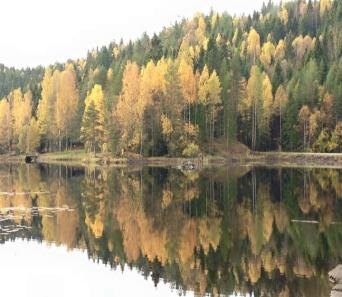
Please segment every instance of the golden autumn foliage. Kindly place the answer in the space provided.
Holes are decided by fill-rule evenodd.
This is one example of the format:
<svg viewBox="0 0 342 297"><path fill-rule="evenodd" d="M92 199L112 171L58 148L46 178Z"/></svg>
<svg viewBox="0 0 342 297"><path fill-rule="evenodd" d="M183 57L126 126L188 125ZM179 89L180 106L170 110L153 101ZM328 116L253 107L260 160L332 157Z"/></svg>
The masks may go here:
<svg viewBox="0 0 342 297"><path fill-rule="evenodd" d="M263 109L265 122L264 123L264 129L268 129L270 125L271 118L273 113L273 99L272 85L268 75L264 73L263 77L264 76L262 85L263 93Z"/></svg>
<svg viewBox="0 0 342 297"><path fill-rule="evenodd" d="M66 140L68 137L68 133L70 133L73 127L74 122L77 110L78 102L78 97L79 97L76 79L76 74L74 68L72 64L68 64L65 69L60 75L60 80L59 87L57 92L56 105L56 123L59 135L60 141L62 132Z"/></svg>
<svg viewBox="0 0 342 297"><path fill-rule="evenodd" d="M38 121L41 135L45 135L49 133L50 132L53 121L52 114L53 105L52 98L52 69L48 67L45 71L44 77L42 83L42 88L41 99L39 102L37 110Z"/></svg>
<svg viewBox="0 0 342 297"><path fill-rule="evenodd" d="M203 69L199 79L198 94L200 100L202 104L206 104L208 95L208 86L209 74L208 67L205 65Z"/></svg>
<svg viewBox="0 0 342 297"><path fill-rule="evenodd" d="M126 65L123 77L122 89L117 106L116 107L115 114L118 120L118 124L119 124L122 130L121 139L122 137L122 143L125 143L127 147L137 147L140 143L140 134L139 127L140 129L139 115L143 109L142 104L139 104L140 94L140 70L137 64L129 61ZM142 97L148 102L147 95L143 95ZM149 67L153 67L152 65L152 61ZM143 91L147 93L147 91Z"/></svg>
<svg viewBox="0 0 342 297"><path fill-rule="evenodd" d="M13 122L13 132L14 142L18 142L19 138L22 128L26 126L30 122L32 110L32 93L29 91L23 95L20 89L16 89L10 96L11 113Z"/></svg>
<svg viewBox="0 0 342 297"><path fill-rule="evenodd" d="M330 9L332 5L332 4L331 0L321 0L320 3L320 13L322 17L326 11L330 10Z"/></svg>
<svg viewBox="0 0 342 297"><path fill-rule="evenodd" d="M102 144L96 147L100 152L111 153L116 157L132 154L139 154L145 157L159 156L180 157L184 151L196 151L212 154L218 153L217 146L225 138L227 150L238 140L253 150L308 150L324 152L340 152L339 122L342 109L341 91L338 86L340 74L341 33L338 15L340 2L328 0L315 1L299 0L265 3L260 11L250 15L236 16L212 11L206 15L198 11L192 18L181 20L151 36L144 34L135 41L123 42L112 42L107 46L91 49L86 57L45 67L18 70L0 66L1 85L0 95L10 103L11 123L10 136L5 135L7 145L2 145L2 151L24 151L24 139L32 117L37 119L40 137L39 149L42 153L76 148L94 152L94 148L84 136L84 129L91 129L81 125L85 109L89 119L98 107L86 104L86 99L96 86L102 86L104 111L101 132ZM309 131L313 137L304 144L300 129L301 123L296 114L305 104L313 111L320 110L320 120L314 125L316 115L312 116L311 128L316 126L315 133ZM276 93L281 85L285 91L290 107L283 117L276 106L271 110L272 95L277 98ZM199 131L196 137L184 134L185 124L192 125ZM260 73L256 84L254 79L257 68ZM324 100L327 92L330 96ZM331 112L324 110L328 106Z"/></svg>
<svg viewBox="0 0 342 297"><path fill-rule="evenodd" d="M288 20L289 18L287 9L284 6L279 10L278 15L282 22L286 25L288 22Z"/></svg>
<svg viewBox="0 0 342 297"><path fill-rule="evenodd" d="M283 39L280 39L276 47L274 55L276 60L279 60L277 61L284 59L286 51L286 47L285 43Z"/></svg>
<svg viewBox="0 0 342 297"><path fill-rule="evenodd" d="M292 45L293 48L296 55L296 57L297 63L301 62L305 55L313 49L316 41L309 36L307 35L304 37L301 35L299 36L293 40Z"/></svg>
<svg viewBox="0 0 342 297"><path fill-rule="evenodd" d="M19 141L18 146L21 152L36 152L39 147L40 143L40 139L39 128L37 120L33 117L32 117L30 122L24 126L21 130L19 137Z"/></svg>
<svg viewBox="0 0 342 297"><path fill-rule="evenodd" d="M179 72L180 81L182 93L184 98L186 101L188 105L190 105L194 103L197 97L196 79L193 71L193 67L183 60L181 60L180 63L178 72Z"/></svg>
<svg viewBox="0 0 342 297"><path fill-rule="evenodd" d="M260 58L260 60L264 67L267 69L269 68L275 55L276 49L274 45L271 41L267 41L267 42L263 44L261 51Z"/></svg>
<svg viewBox="0 0 342 297"><path fill-rule="evenodd" d="M106 136L105 125L105 112L104 95L101 86L96 84L88 95L85 101L85 108L82 120L81 136L85 143L88 150L95 153L98 148L101 152L106 152L108 148L108 141Z"/></svg>
<svg viewBox="0 0 342 297"><path fill-rule="evenodd" d="M162 115L161 119L162 125L162 131L163 135L167 136L167 138L168 136L169 138L173 131L172 123L170 119L165 115Z"/></svg>
<svg viewBox="0 0 342 297"><path fill-rule="evenodd" d="M253 62L254 65L256 63L256 59L259 57L261 49L260 42L260 36L257 31L253 28L252 28L249 33L248 35L247 42L247 51Z"/></svg>
<svg viewBox="0 0 342 297"><path fill-rule="evenodd" d="M11 131L12 127L11 122L12 122L11 115L10 106L9 102L5 99L0 100L0 145L2 150L5 151L10 149Z"/></svg>

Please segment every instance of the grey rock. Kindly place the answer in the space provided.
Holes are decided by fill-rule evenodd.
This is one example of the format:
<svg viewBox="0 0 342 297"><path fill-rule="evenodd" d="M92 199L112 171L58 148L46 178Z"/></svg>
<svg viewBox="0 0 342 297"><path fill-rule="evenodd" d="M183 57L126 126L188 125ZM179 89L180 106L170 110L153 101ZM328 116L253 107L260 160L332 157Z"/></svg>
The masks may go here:
<svg viewBox="0 0 342 297"><path fill-rule="evenodd" d="M337 284L339 285L334 286L331 292L331 295L329 296L334 297L342 297L342 284Z"/></svg>
<svg viewBox="0 0 342 297"><path fill-rule="evenodd" d="M336 267L328 273L330 282L332 282L334 284L342 284L342 265L339 265Z"/></svg>

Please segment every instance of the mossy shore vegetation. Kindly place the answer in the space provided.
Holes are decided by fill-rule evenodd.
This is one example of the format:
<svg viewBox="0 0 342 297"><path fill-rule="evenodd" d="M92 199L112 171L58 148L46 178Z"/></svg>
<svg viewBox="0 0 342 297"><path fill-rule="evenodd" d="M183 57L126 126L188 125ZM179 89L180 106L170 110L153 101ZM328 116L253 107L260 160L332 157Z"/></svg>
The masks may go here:
<svg viewBox="0 0 342 297"><path fill-rule="evenodd" d="M314 153L282 152L258 152L246 151L242 153L231 153L212 155L202 155L196 158L174 158L166 156L160 157L145 157L135 154L130 154L120 157L114 157L110 154L99 153L95 155L87 153L83 150L72 150L74 151L57 152L40 154L37 159L37 163L52 164L63 164L83 166L114 166L118 167L125 166L168 166L180 168L186 168L190 166L193 169L199 169L204 167L221 166L266 166L289 167L311 167L334 168L342 168L342 154ZM0 162L25 162L25 155L1 155Z"/></svg>

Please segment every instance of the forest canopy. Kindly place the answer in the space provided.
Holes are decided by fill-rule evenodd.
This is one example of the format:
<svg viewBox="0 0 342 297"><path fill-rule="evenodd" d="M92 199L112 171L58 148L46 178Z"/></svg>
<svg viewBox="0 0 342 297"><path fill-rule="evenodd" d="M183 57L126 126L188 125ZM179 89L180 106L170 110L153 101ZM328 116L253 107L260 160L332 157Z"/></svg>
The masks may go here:
<svg viewBox="0 0 342 297"><path fill-rule="evenodd" d="M162 155L192 157L201 153L212 153L216 143L224 144L225 150L238 141L254 150L267 151L274 150L295 151L342 152L342 30L342 2L329 0L314 1L296 0L275 4L270 1L252 15L235 17L225 13L196 14L192 19L184 19L150 37L146 34L136 41L112 43L105 47L92 50L85 59L70 60L66 63L30 69L13 69L0 64L0 146L1 153L13 151L22 152L67 150L76 147L85 149L90 152L107 152L118 156L128 152L149 156Z"/></svg>

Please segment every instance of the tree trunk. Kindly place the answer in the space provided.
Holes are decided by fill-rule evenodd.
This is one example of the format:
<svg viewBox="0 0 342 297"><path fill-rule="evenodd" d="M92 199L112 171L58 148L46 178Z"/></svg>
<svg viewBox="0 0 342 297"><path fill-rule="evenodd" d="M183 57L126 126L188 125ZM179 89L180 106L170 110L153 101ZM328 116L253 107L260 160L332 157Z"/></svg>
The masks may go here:
<svg viewBox="0 0 342 297"><path fill-rule="evenodd" d="M152 110L152 158L154 155L154 115Z"/></svg>
<svg viewBox="0 0 342 297"><path fill-rule="evenodd" d="M188 116L189 118L188 119L188 123L190 127L191 117L191 107L190 102L188 108L189 108L188 112Z"/></svg>
<svg viewBox="0 0 342 297"><path fill-rule="evenodd" d="M279 142L280 147L280 151L282 151L282 108L280 103L280 144Z"/></svg>
<svg viewBox="0 0 342 297"><path fill-rule="evenodd" d="M229 139L230 127L230 123L228 113L227 111L226 116L227 117L226 121L227 119L226 124L226 149L228 152L229 146Z"/></svg>
<svg viewBox="0 0 342 297"><path fill-rule="evenodd" d="M59 136L58 135L59 139L59 151L61 151L61 144L62 146L61 141L61 133L60 128L58 132Z"/></svg>
<svg viewBox="0 0 342 297"><path fill-rule="evenodd" d="M256 116L256 98L253 99L253 104L252 121L252 150L254 151L256 147L256 121L257 123Z"/></svg>
<svg viewBox="0 0 342 297"><path fill-rule="evenodd" d="M67 152L68 148L68 137L67 128L65 131L65 139L66 137L65 142L65 149Z"/></svg>
<svg viewBox="0 0 342 297"><path fill-rule="evenodd" d="M199 105L195 104L195 125L197 125L197 112L198 106Z"/></svg>
<svg viewBox="0 0 342 297"><path fill-rule="evenodd" d="M303 144L304 148L303 148L305 152L306 148L306 120L304 120L304 124L303 139Z"/></svg>
<svg viewBox="0 0 342 297"><path fill-rule="evenodd" d="M94 157L96 157L96 135L95 128L95 124L93 121L93 147Z"/></svg>
<svg viewBox="0 0 342 297"><path fill-rule="evenodd" d="M140 142L140 154L142 157L143 147L143 119L141 124L141 128L140 139L141 137Z"/></svg>

